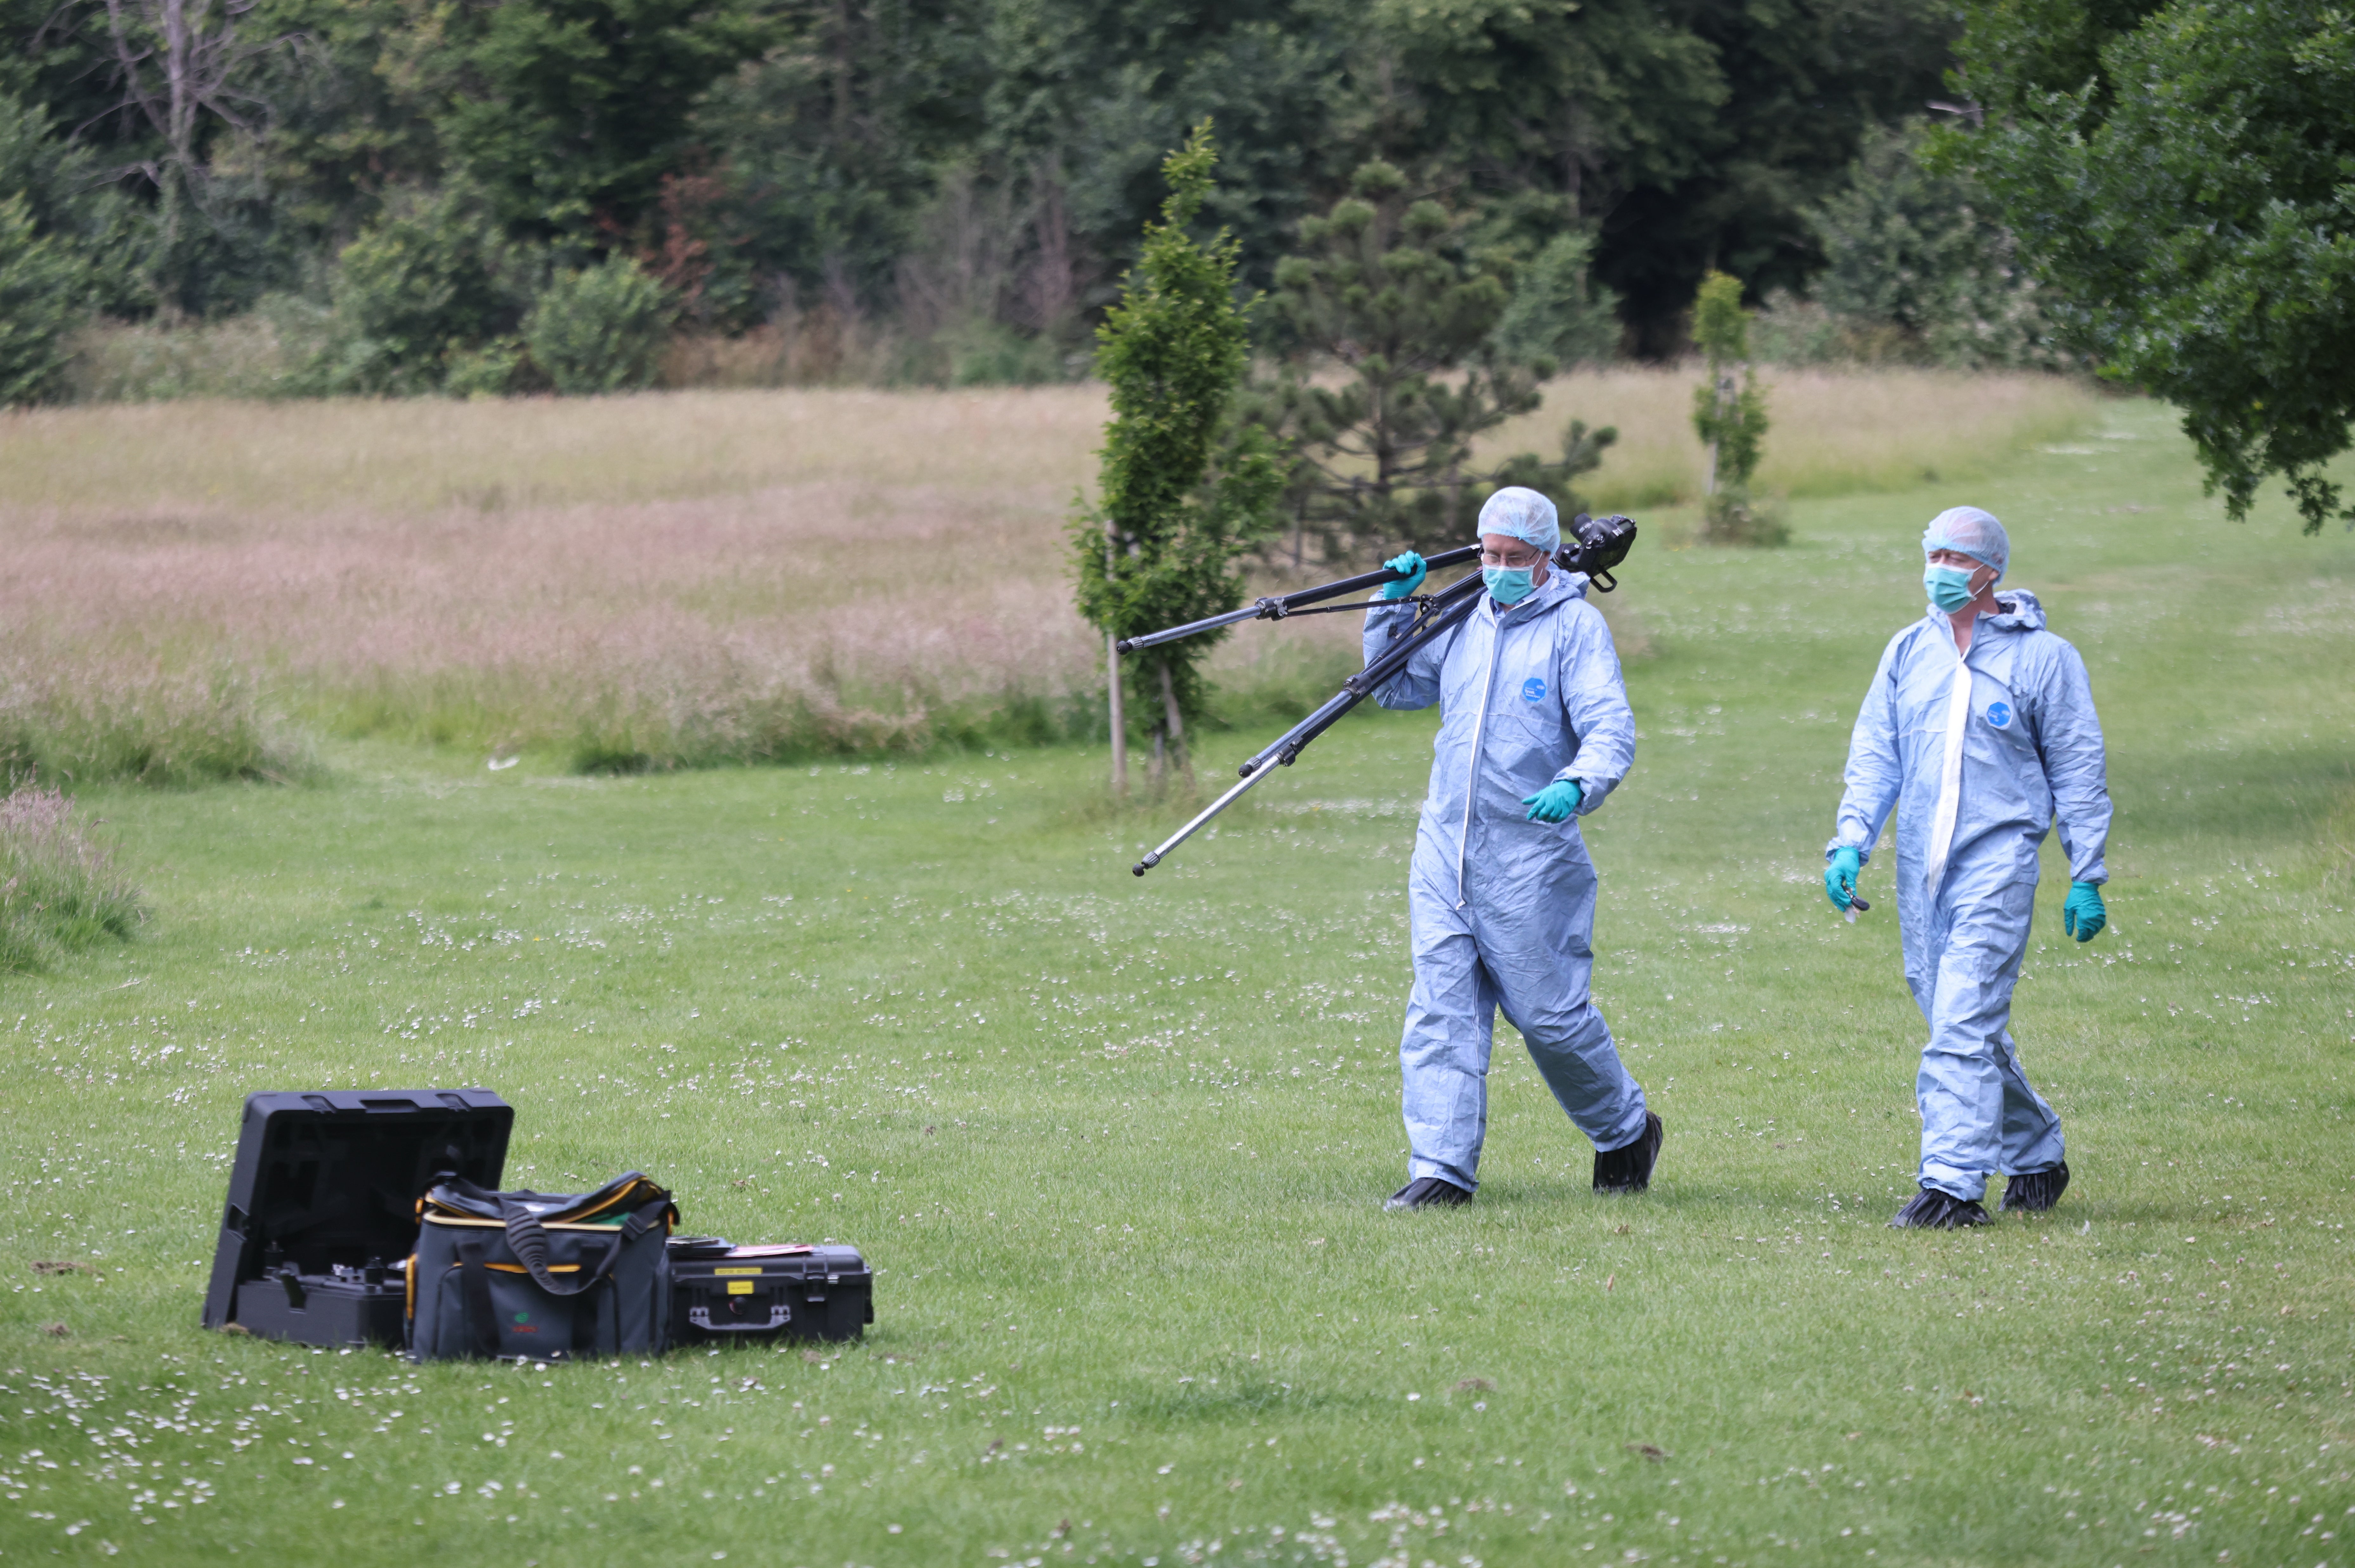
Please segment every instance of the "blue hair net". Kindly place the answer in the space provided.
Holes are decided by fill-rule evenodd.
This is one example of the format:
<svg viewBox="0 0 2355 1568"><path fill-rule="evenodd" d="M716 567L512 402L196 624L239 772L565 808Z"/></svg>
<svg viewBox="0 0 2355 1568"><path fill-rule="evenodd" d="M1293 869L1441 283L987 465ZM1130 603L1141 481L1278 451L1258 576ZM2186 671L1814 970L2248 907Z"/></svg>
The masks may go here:
<svg viewBox="0 0 2355 1568"><path fill-rule="evenodd" d="M1524 486L1506 486L1493 493L1482 506L1476 530L1482 534L1504 534L1520 540L1552 555L1561 545L1558 513L1555 505L1542 494Z"/></svg>
<svg viewBox="0 0 2355 1568"><path fill-rule="evenodd" d="M1942 549L1957 552L1995 569L1999 579L2008 569L2009 538L1999 520L1987 511L1972 507L1956 507L1941 513L1930 522L1922 541L1924 554Z"/></svg>

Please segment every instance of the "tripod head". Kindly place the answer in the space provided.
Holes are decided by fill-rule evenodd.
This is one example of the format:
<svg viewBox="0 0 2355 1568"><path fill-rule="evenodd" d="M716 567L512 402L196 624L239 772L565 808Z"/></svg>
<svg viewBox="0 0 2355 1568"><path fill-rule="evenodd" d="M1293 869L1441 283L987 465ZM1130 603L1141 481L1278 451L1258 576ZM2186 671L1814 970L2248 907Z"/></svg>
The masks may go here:
<svg viewBox="0 0 2355 1568"><path fill-rule="evenodd" d="M1598 518L1581 513L1571 521L1572 538L1555 556L1555 563L1562 569L1588 575L1599 592L1611 592L1617 585L1609 570L1625 560L1636 538L1637 527L1632 519L1621 515L1610 515Z"/></svg>

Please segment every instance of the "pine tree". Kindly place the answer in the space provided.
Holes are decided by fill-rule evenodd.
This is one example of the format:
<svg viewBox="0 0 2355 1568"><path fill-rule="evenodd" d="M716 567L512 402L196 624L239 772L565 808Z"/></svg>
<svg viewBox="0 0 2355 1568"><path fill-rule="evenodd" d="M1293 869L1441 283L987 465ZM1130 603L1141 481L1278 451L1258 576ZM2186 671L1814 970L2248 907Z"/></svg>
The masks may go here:
<svg viewBox="0 0 2355 1568"><path fill-rule="evenodd" d="M1566 513L1576 509L1568 482L1597 465L1617 432L1571 422L1556 461L1528 452L1489 466L1474 461L1477 437L1541 404L1540 380L1555 368L1544 347L1499 342L1497 331L1511 303L1504 268L1466 253L1455 219L1435 199L1409 199L1404 175L1379 160L1357 171L1350 196L1301 226L1303 251L1279 263L1277 299L1294 356L1259 415L1298 443L1285 498L1295 530L1295 565L1310 539L1327 558L1412 547L1427 550L1465 541L1480 504L1497 486L1520 484L1549 492ZM1318 373L1337 363L1354 378L1335 387Z"/></svg>
<svg viewBox="0 0 2355 1568"><path fill-rule="evenodd" d="M1223 228L1205 245L1189 231L1211 190L1216 152L1207 118L1162 165L1169 189L1159 222L1146 225L1141 256L1098 332L1097 372L1109 386L1114 416L1106 427L1096 505L1075 515L1071 532L1078 605L1083 616L1106 633L1111 664L1116 788L1125 787L1121 662L1109 648L1113 640L1222 613L1242 603L1243 581L1235 563L1270 531L1282 480L1273 442L1262 429L1236 425L1228 416L1249 358L1248 303L1236 297L1237 242ZM1153 720L1156 783L1167 756L1192 776L1185 741L1202 716L1207 683L1199 667L1220 635L1211 634L1132 655L1125 674Z"/></svg>

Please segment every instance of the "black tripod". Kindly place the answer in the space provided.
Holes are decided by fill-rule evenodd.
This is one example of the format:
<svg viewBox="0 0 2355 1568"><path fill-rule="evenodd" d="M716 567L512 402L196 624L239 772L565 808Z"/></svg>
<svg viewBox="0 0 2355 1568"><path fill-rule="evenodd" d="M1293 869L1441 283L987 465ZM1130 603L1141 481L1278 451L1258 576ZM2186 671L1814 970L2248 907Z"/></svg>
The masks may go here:
<svg viewBox="0 0 2355 1568"><path fill-rule="evenodd" d="M1383 603L1412 603L1418 612L1404 634L1344 684L1343 689L1241 766L1241 780L1135 865L1132 871L1139 878L1278 766L1289 766L1308 745L1345 714L1391 681L1419 652L1459 627L1477 605L1485 580L1474 574L1434 594L1400 601L1369 601L1329 608L1335 611L1364 611ZM1297 607L1403 578L1405 574L1387 569L1275 598L1263 598L1253 606L1115 644L1122 653L1249 619L1282 619L1292 613L1314 613ZM1572 521L1573 542L1567 543L1551 558L1558 570L1587 574L1603 592L1617 586L1608 569L1623 561L1634 543L1637 526L1624 516L1594 519L1582 514ZM1425 559L1426 568L1469 560L1480 552L1476 544Z"/></svg>

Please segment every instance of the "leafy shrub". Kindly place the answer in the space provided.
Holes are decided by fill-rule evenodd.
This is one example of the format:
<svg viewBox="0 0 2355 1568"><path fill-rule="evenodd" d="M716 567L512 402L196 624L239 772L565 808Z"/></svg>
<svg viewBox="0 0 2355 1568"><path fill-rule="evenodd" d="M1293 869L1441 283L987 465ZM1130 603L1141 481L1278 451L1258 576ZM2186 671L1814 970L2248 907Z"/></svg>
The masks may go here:
<svg viewBox="0 0 2355 1568"><path fill-rule="evenodd" d="M453 348L445 357L442 391L454 398L497 397L517 389L527 370L527 351L522 338L503 336L472 348Z"/></svg>
<svg viewBox="0 0 2355 1568"><path fill-rule="evenodd" d="M559 394L591 395L641 389L651 383L677 305L669 291L628 258L616 255L588 270L559 272L536 301L522 328L533 362Z"/></svg>
<svg viewBox="0 0 2355 1568"><path fill-rule="evenodd" d="M21 784L0 802L0 973L40 967L64 954L87 948L108 939L129 940L144 917L137 890L114 869L109 851L91 841L74 820L74 804L57 790Z"/></svg>
<svg viewBox="0 0 2355 1568"><path fill-rule="evenodd" d="M448 193L402 201L342 251L331 288L335 312L329 340L314 363L309 379L316 391L406 394L443 389L453 359L515 330L528 304L528 258L501 240L462 194ZM478 367L468 390L481 390Z"/></svg>
<svg viewBox="0 0 2355 1568"><path fill-rule="evenodd" d="M946 382L954 387L1042 385L1071 379L1062 347L1049 335L1026 336L1002 322L976 317L950 326L937 336L947 360Z"/></svg>
<svg viewBox="0 0 2355 1568"><path fill-rule="evenodd" d="M1771 548L1788 544L1792 534L1786 518L1778 506L1753 497L1745 486L1722 487L1707 497L1703 508L1703 538L1714 544Z"/></svg>
<svg viewBox="0 0 2355 1568"><path fill-rule="evenodd" d="M0 201L0 407L38 401L57 388L69 359L65 338L79 318L81 290L78 267L71 252L55 238L37 234L27 201L20 193Z"/></svg>

